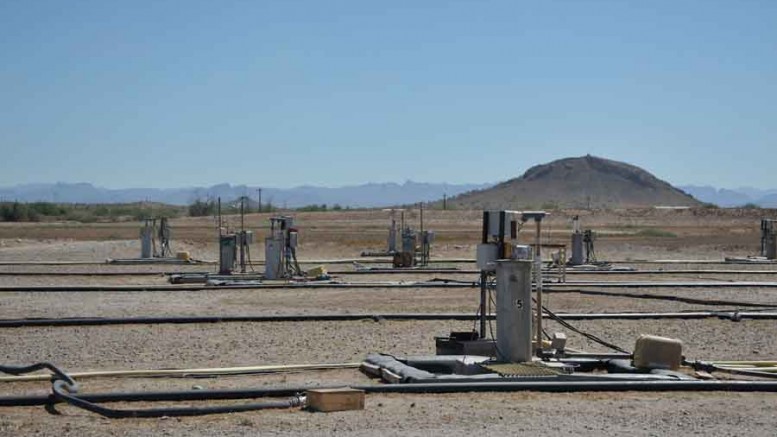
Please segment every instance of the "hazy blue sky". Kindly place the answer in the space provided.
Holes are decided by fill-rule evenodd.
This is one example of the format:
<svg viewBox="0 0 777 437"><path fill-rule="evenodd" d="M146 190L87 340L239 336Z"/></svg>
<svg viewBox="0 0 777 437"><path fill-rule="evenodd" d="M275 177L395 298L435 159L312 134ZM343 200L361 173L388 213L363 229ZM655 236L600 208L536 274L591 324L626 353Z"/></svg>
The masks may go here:
<svg viewBox="0 0 777 437"><path fill-rule="evenodd" d="M84 181L110 187L207 185L223 182L270 186L337 185L377 181L487 182L516 177L530 166L562 157L592 154L637 164L676 184L777 187L777 1L651 1L497 1L333 1L150 1L4 0L0 2L0 185L34 182Z"/></svg>

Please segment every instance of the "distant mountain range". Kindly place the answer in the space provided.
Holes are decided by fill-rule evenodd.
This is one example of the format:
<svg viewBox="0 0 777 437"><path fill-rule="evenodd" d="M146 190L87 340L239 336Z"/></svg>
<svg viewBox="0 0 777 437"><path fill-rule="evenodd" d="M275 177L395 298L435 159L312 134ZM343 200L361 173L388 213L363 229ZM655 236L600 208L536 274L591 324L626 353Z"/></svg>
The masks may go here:
<svg viewBox="0 0 777 437"><path fill-rule="evenodd" d="M403 183L371 183L333 188L313 186L303 186L291 188L262 188L262 200L264 204L271 203L276 206L293 208L315 204L340 205L344 207L379 207L436 201L446 195L450 198L468 193L464 196L451 201L455 203L479 203L462 201L492 187L503 189L516 183L510 181L500 184L466 184L422 183L407 181ZM249 196L253 206L258 196L257 187L242 185L221 184L208 187L195 187L164 189L148 188L109 189L95 186L89 183L57 183L53 184L26 184L0 188L0 201L13 201L32 202L39 201L63 203L128 203L142 201L158 202L176 205L187 205L198 199L221 198L227 202L244 195ZM724 207L738 207L749 203L769 208L777 208L777 189L760 189L745 187L731 189L706 186L687 185L677 187L702 202L711 203ZM574 173L585 175L587 179L570 183L569 176L554 178L544 174L539 185L520 195L514 188L507 190L517 196L525 203L559 202L563 207L557 192L539 194L564 179L564 185L592 187L591 168L575 168ZM583 199L594 204L607 203L599 199L576 196L579 206L583 206ZM546 167L540 166L527 173L531 176ZM612 186L613 181L602 182L603 187ZM612 189L605 189L611 198ZM569 161L562 160L563 165L570 165ZM616 203L621 203L624 199L619 198ZM552 185L548 182L558 178ZM539 198L533 199L535 193Z"/></svg>
<svg viewBox="0 0 777 437"><path fill-rule="evenodd" d="M258 197L258 187L239 185L221 184L208 187L196 187L165 189L147 188L112 189L97 187L89 183L58 183L54 184L27 184L8 187L0 187L0 201L75 203L128 203L142 201L156 202L177 205L187 205L198 199L221 198L225 201L231 201L245 195L255 202ZM271 203L275 206L293 208L315 204L340 205L344 207L381 207L439 200L445 195L450 197L469 191L486 188L493 184L471 184L423 183L407 181L403 183L371 183L333 188L312 186L303 186L291 188L262 188L262 204Z"/></svg>
<svg viewBox="0 0 777 437"><path fill-rule="evenodd" d="M777 208L777 189L760 189L749 187L742 187L733 189L721 188L717 188L710 186L703 186L687 185L678 187L703 202L715 204L722 207L731 207L742 206L749 203L753 204L766 208Z"/></svg>

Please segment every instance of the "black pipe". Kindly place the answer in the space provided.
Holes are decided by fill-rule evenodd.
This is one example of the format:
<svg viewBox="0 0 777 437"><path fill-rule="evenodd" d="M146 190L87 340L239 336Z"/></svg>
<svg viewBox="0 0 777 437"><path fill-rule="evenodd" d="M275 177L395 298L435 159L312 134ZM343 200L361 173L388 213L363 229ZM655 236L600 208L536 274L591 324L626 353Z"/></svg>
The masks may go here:
<svg viewBox="0 0 777 437"><path fill-rule="evenodd" d="M556 382L478 382L456 383L423 383L352 386L367 393L429 393L508 392L526 391L549 392L624 391L717 391L740 392L777 392L777 381L688 381L684 380L670 381L565 381ZM298 387L245 389L172 391L156 392L120 392L81 394L78 398L92 403L115 402L136 402L213 400L241 399L294 396L307 390L324 387L313 386L302 386ZM0 407L48 405L62 401L53 395L0 396Z"/></svg>
<svg viewBox="0 0 777 437"><path fill-rule="evenodd" d="M120 276L160 276L171 275L174 273L164 272L139 272L135 271L129 272L31 272L28 271L24 272L0 272L0 276L103 276L107 277ZM193 274L194 272L186 274Z"/></svg>
<svg viewBox="0 0 777 437"><path fill-rule="evenodd" d="M596 290L574 289L563 290L559 289L549 291L553 293L577 293L587 295L641 299L654 300L662 300L673 301L691 304L715 306L727 305L741 307L777 308L777 304L759 303L740 301L709 299L703 299L691 298L673 295L653 294L638 294L622 292L612 292Z"/></svg>
<svg viewBox="0 0 777 437"><path fill-rule="evenodd" d="M307 314L285 315L182 316L136 317L91 317L0 319L0 328L36 327L51 326L92 326L142 324L179 324L253 322L260 323L287 322L310 322L327 321L338 322L364 320L415 321L431 321L452 320L463 321L480 320L480 316L469 313L388 313L386 314ZM576 313L556 314L561 320L627 320L670 319L693 320L715 318L735 321L746 320L777 320L777 312L700 311L692 312L664 312ZM487 319L494 319L495 315L488 315Z"/></svg>
<svg viewBox="0 0 777 437"><path fill-rule="evenodd" d="M0 320L0 328L54 326L89 326L139 324L183 324L206 323L245 322L298 322L380 320L460 320L465 321L472 320L476 317L469 313L413 313L408 314L331 314L273 315L204 316L171 316L149 317L118 317L114 318L102 317L45 318L11 319Z"/></svg>
<svg viewBox="0 0 777 437"><path fill-rule="evenodd" d="M72 394L68 389L68 384L61 380L53 381L52 389L55 399L100 415L104 417L116 419L125 418L152 418L209 415L282 408L300 407L303 403L300 397L296 396L283 400L271 400L244 404L197 407L170 407L143 409L117 409L105 407Z"/></svg>
<svg viewBox="0 0 777 437"><path fill-rule="evenodd" d="M276 284L268 283L212 286L204 285L133 285L129 286L109 285L43 286L6 286L0 287L0 292L141 292L164 291L196 291L272 289L361 289L394 288L406 289L421 288L474 288L479 285L474 281L470 283L466 282L409 283L393 283L389 284L371 283L283 283Z"/></svg>
<svg viewBox="0 0 777 437"><path fill-rule="evenodd" d="M0 287L0 292L134 292L157 291L198 291L228 289L240 290L265 289L365 289L388 288L413 289L432 288L475 288L479 286L479 281L468 282L464 281L450 281L442 280L437 282L399 283L318 283L313 282L297 283L282 283L276 284L268 283L213 286L201 285L138 285L125 286L109 285L43 286L8 286ZM544 290L561 290L586 286L606 288L777 288L777 282L622 282L618 281L602 282L577 282L557 283L545 285Z"/></svg>
<svg viewBox="0 0 777 437"><path fill-rule="evenodd" d="M364 390L369 393L451 393L474 392L504 392L527 391L553 392L620 391L719 391L742 392L777 392L777 382L769 381L688 381L684 380L670 381L582 381L538 382L494 382L438 383L403 384L363 386L353 388Z"/></svg>
<svg viewBox="0 0 777 437"><path fill-rule="evenodd" d="M745 262L718 260L609 260L608 263L613 264L676 264L699 265L737 265L766 266L777 265L776 261ZM0 266L22 266L45 265L103 265L110 264L105 261L0 261ZM319 260L301 260L301 264L331 264L357 262L365 264L369 263L376 264L391 264L391 259L383 259L368 258L362 259L355 258L351 259ZM460 258L453 258L451 259L432 259L429 263L451 263L455 264L470 263L475 263L476 259ZM217 261L207 260L198 260L195 264L210 265L218 264ZM253 265L264 265L264 261L257 261L250 263ZM154 264L152 261L144 264Z"/></svg>
<svg viewBox="0 0 777 437"><path fill-rule="evenodd" d="M733 275L738 274L761 275L777 275L777 270L657 270L573 270L567 269L566 275L642 275L702 274ZM125 276L155 276L162 275L166 276L181 275L209 275L214 276L212 272L193 271L175 272L168 271L158 272L141 272L137 271L121 272L112 271L108 272L46 272L24 271L0 271L0 276L97 276L102 277ZM328 274L335 275L400 274L479 274L481 270L473 269L460 269L455 267L445 268L372 268L361 270L330 270ZM560 273L557 269L543 271L550 274Z"/></svg>
<svg viewBox="0 0 777 437"><path fill-rule="evenodd" d="M548 288L553 289L561 289L586 286L606 288L777 288L777 282L738 281L736 282L726 282L722 280L714 280L710 281L605 281L570 281L563 283L553 283L545 286L543 291Z"/></svg>

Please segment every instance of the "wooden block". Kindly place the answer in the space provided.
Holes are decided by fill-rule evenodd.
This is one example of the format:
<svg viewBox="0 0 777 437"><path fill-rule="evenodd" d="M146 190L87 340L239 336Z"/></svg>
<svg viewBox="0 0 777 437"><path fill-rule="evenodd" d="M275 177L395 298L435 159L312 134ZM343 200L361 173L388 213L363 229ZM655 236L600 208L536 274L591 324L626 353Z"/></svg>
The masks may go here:
<svg viewBox="0 0 777 437"><path fill-rule="evenodd" d="M365 395L365 391L343 387L345 388L321 389L311 389L306 392L308 407L314 411L327 412L354 410L364 410Z"/></svg>

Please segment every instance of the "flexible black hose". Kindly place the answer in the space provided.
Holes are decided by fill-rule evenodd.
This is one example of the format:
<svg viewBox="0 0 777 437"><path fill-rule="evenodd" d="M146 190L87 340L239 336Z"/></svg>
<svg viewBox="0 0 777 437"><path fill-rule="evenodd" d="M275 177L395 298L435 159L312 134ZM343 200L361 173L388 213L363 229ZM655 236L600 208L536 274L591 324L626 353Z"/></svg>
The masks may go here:
<svg viewBox="0 0 777 437"><path fill-rule="evenodd" d="M58 380L53 382L52 388L55 398L74 406L100 415L104 417L116 419L123 418L150 418L209 415L261 410L266 409L291 408L303 405L303 400L298 395L284 400L272 400L254 403L220 406L194 407L173 407L142 409L115 409L105 407L73 395L69 392L67 384L63 381Z"/></svg>
<svg viewBox="0 0 777 437"><path fill-rule="evenodd" d="M103 407L92 402L81 398L75 395L78 391L78 385L68 374L51 363L42 362L27 366L14 366L0 365L0 372L16 375L26 374L39 370L46 369L52 372L52 395L48 404L52 404L51 400L65 402L69 404L109 418L121 418L136 417L141 418L207 415L257 410L271 408L289 408L303 405L303 400L298 395L286 400L277 400L255 403L236 405L205 407L174 407L136 410L138 409L122 410Z"/></svg>

